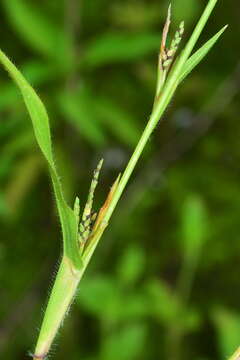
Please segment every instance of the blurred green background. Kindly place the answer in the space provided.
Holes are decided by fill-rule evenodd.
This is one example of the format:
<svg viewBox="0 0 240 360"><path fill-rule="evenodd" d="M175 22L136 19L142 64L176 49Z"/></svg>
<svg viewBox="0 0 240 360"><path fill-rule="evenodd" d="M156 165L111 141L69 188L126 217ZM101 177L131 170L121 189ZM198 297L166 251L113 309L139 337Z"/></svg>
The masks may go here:
<svg viewBox="0 0 240 360"><path fill-rule="evenodd" d="M240 77L239 44L240 35L239 18L240 5L236 0L220 1L201 38L200 44L227 23L231 26L208 57L178 90L177 95L165 114L163 123L156 129L86 273L69 316L65 322L52 353L52 359L91 360L188 360L226 359L240 343L240 185L239 100ZM55 148L55 155L69 203L77 193L84 204L94 167L102 156L105 160L95 201L95 210L100 207L113 181L126 164L151 111L155 85L157 57L168 1L158 0L41 0L0 0L1 23L0 46L18 66L43 99L49 112ZM0 359L28 359L27 351L32 350L38 333L47 296L56 271L61 250L61 234L46 165L36 145L31 125L20 95L2 68L0 74L0 235ZM174 17L172 25L172 35L181 20L186 22L185 42L207 1L197 0L172 0Z"/></svg>

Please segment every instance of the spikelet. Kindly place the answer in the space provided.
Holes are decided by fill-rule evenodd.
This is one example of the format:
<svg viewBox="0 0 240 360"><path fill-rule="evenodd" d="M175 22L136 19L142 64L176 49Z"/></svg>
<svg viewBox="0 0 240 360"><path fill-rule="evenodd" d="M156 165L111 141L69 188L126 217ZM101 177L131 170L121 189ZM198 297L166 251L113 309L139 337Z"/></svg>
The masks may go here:
<svg viewBox="0 0 240 360"><path fill-rule="evenodd" d="M97 214L93 212L92 213L92 209L94 194L95 190L98 183L99 174L103 163L103 158L98 164L98 165L94 172L92 181L90 187L88 197L83 213L79 228L80 246L83 247L90 234L92 225L96 218Z"/></svg>
<svg viewBox="0 0 240 360"><path fill-rule="evenodd" d="M77 224L79 224L80 208L80 201L78 197L76 197L74 204L74 213L76 218Z"/></svg>
<svg viewBox="0 0 240 360"><path fill-rule="evenodd" d="M175 34L174 38L171 43L170 48L171 49L166 49L162 58L162 66L163 70L168 70L170 67L173 61L175 55L181 42L184 32L184 23L183 20L180 24L178 29Z"/></svg>

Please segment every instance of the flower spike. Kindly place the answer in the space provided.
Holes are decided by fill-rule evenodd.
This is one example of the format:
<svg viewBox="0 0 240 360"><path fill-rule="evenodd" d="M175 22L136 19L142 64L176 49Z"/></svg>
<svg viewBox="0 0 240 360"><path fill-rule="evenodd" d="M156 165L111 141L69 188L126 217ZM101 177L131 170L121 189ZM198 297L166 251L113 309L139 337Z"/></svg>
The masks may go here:
<svg viewBox="0 0 240 360"><path fill-rule="evenodd" d="M85 244L90 234L92 225L96 218L96 213L92 213L92 209L94 194L95 190L98 183L98 180L101 168L103 163L103 159L101 159L97 167L94 171L93 178L91 183L87 201L85 206L80 224L79 228L80 242L80 247L82 248Z"/></svg>

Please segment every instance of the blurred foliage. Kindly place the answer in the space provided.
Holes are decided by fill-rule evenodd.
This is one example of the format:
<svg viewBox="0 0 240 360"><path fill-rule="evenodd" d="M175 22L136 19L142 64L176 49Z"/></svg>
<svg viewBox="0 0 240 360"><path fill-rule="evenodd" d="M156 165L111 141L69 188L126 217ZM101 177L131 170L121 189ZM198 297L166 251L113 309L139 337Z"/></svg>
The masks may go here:
<svg viewBox="0 0 240 360"><path fill-rule="evenodd" d="M110 360L195 359L226 359L240 343L240 285L238 268L240 263L239 218L240 211L239 132L239 91L240 69L238 59L239 26L237 1L228 0L227 5L219 0L219 5L206 30L201 41L208 38L227 22L231 27L205 61L180 88L161 125L154 133L145 153L81 284L75 305L61 332L54 356L58 359ZM99 207L117 173L122 171L151 111L156 75L157 54L168 1L158 0L94 0L57 0L37 2L33 0L3 0L0 5L1 19L1 47L20 68L42 98L48 109L54 136L55 155L69 201L73 201L73 193L78 193L84 203L93 168L101 157L105 158L104 168L96 196L95 209ZM37 149L28 117L19 94L5 73L1 69L0 80L0 213L1 231L0 254L1 299L0 316L0 356L6 360L25 359L36 338L46 297L61 249L60 230L45 163ZM186 36L190 33L206 1L184 0L172 0L174 19L171 32L183 18L186 22Z"/></svg>

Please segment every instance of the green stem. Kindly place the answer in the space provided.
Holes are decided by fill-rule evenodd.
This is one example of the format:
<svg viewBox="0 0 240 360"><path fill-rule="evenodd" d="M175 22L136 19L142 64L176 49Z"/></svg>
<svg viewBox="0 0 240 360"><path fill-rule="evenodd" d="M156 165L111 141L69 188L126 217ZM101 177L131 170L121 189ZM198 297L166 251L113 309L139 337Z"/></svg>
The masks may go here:
<svg viewBox="0 0 240 360"><path fill-rule="evenodd" d="M151 116L135 149L123 174L117 188L112 200L106 212L102 223L102 227L94 237L94 240L88 250L83 256L83 266L80 270L76 270L73 264L71 264L68 258L64 257L61 263L50 297L44 317L35 352L35 360L40 359L44 359L48 353L49 349L60 326L72 302L79 283L86 268L108 222L121 196L151 135L161 118L173 95L178 85L178 80L183 68L193 49L211 13L218 0L210 0L204 11L191 37L172 70L164 86L160 97L154 106Z"/></svg>
<svg viewBox="0 0 240 360"><path fill-rule="evenodd" d="M237 350L228 360L239 360L240 358L240 346Z"/></svg>
<svg viewBox="0 0 240 360"><path fill-rule="evenodd" d="M50 296L44 316L35 351L33 360L44 360L48 354L53 341L73 301L80 281L91 258L92 251L89 255L84 258L83 267L78 271L67 257L63 256ZM98 235L101 236L102 232Z"/></svg>
<svg viewBox="0 0 240 360"><path fill-rule="evenodd" d="M153 110L147 125L135 149L123 174L113 199L105 215L104 221L108 222L120 198L137 163L142 153L145 146L151 135L161 118L173 95L178 85L178 79L181 72L185 63L189 57L201 33L205 26L207 21L211 14L218 0L210 0L205 9L193 33L186 46L169 76L169 78L164 87L160 98Z"/></svg>
<svg viewBox="0 0 240 360"><path fill-rule="evenodd" d="M59 328L73 300L80 280L86 267L84 267L80 270L75 270L68 258L63 257L54 284L45 313L43 321L35 350L35 355L34 359L36 360L40 358L44 359L48 353L52 343Z"/></svg>

